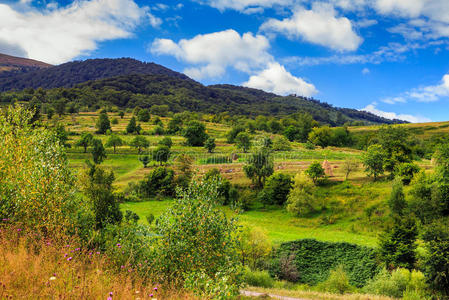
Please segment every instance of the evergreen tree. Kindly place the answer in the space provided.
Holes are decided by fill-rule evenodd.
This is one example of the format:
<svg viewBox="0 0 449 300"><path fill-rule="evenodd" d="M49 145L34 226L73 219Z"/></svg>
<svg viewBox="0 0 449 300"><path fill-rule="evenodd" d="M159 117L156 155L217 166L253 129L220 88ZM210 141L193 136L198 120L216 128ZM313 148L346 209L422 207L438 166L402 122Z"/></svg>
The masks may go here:
<svg viewBox="0 0 449 300"><path fill-rule="evenodd" d="M99 116L99 118L96 123L97 133L101 134L105 134L108 130L111 130L111 126L110 121L106 112L104 111L102 111Z"/></svg>
<svg viewBox="0 0 449 300"><path fill-rule="evenodd" d="M137 125L135 117L133 116L130 120L126 128L126 132L129 134L132 134L137 132Z"/></svg>
<svg viewBox="0 0 449 300"><path fill-rule="evenodd" d="M105 149L101 140L97 139L93 139L92 142L93 147L91 151L93 158L94 163L97 164L101 164L107 156L106 153Z"/></svg>

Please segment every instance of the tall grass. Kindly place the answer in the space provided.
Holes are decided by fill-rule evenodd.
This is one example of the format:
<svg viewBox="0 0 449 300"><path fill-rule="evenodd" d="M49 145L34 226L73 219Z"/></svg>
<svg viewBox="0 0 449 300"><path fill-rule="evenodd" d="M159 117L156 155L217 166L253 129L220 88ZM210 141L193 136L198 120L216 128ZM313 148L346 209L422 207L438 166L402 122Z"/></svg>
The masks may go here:
<svg viewBox="0 0 449 300"><path fill-rule="evenodd" d="M108 257L99 252L80 249L74 240L67 239L64 243L41 239L35 234L18 228L0 227L0 299L113 299L152 299L156 298L165 299L195 299L194 297L172 290L167 290L155 283L144 282L134 275L132 270L125 268L120 272L113 272L109 267Z"/></svg>

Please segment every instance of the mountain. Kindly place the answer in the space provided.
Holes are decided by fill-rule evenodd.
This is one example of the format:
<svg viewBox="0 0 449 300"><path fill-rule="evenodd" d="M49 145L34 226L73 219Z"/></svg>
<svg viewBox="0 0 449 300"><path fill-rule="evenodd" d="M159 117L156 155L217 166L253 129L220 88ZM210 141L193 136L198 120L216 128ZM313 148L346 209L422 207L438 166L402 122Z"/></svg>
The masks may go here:
<svg viewBox="0 0 449 300"><path fill-rule="evenodd" d="M34 70L44 68L48 68L52 66L52 65L42 62L30 59L17 57L4 54L0 54L0 72L5 72L21 70L25 69L30 70Z"/></svg>
<svg viewBox="0 0 449 300"><path fill-rule="evenodd" d="M259 115L282 116L298 113L307 112L311 114L315 120L332 125L340 125L348 121L362 121L368 124L383 124L402 123L403 121L386 119L367 112L344 108L337 108L314 99L290 95L285 97L255 89L231 85L217 85L205 86L180 73L176 72L157 64L142 62L129 58L119 59L91 59L83 61L75 61L56 66L38 69L25 69L0 73L0 91L4 91L0 96L0 102L9 102L15 99L22 101L28 101L34 98L44 103L62 100L68 103L91 109L95 109L109 105L115 105L121 108L132 108L137 106L147 108L157 105L167 105L172 112L191 111L210 113L220 113L227 112L232 115L242 115L255 116ZM45 98L42 93L36 94L32 90L40 87L45 89Z"/></svg>
<svg viewBox="0 0 449 300"><path fill-rule="evenodd" d="M91 59L83 61L75 61L44 69L37 69L6 72L0 73L0 91L15 90L21 90L25 88L37 88L41 87L47 89L62 87L71 87L83 82L125 75L135 74L164 75L170 76L186 80L190 80L190 78L183 74L171 70L155 63L148 63L129 58L121 58L117 59Z"/></svg>

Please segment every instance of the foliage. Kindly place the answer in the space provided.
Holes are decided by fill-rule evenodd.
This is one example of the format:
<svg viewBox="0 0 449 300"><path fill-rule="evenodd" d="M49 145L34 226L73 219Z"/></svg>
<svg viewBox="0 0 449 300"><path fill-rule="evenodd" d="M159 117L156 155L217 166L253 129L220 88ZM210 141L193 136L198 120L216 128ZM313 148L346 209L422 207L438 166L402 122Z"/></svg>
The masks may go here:
<svg viewBox="0 0 449 300"><path fill-rule="evenodd" d="M87 148L91 143L93 139L93 135L91 133L87 132L83 132L79 140L77 141L75 145L84 147L84 153L88 152L87 151Z"/></svg>
<svg viewBox="0 0 449 300"><path fill-rule="evenodd" d="M305 174L311 178L314 184L317 184L318 179L324 177L325 175L325 171L319 162L313 162L307 169L305 172Z"/></svg>
<svg viewBox="0 0 449 300"><path fill-rule="evenodd" d="M426 299L428 294L428 287L424 275L420 271L403 269L399 268L390 273L385 268L381 271L372 279L368 281L367 285L363 288L363 292L371 294L382 295L398 298L402 298L402 297L413 293L419 296L418 299ZM408 299L405 296L404 299Z"/></svg>
<svg viewBox="0 0 449 300"><path fill-rule="evenodd" d="M145 137L141 136L136 136L130 143L131 146L137 149L137 150L139 154L142 153L143 149L147 149L150 145L150 143Z"/></svg>
<svg viewBox="0 0 449 300"><path fill-rule="evenodd" d="M368 147L367 151L363 154L362 158L362 162L365 167L365 171L367 172L369 176L373 176L375 181L377 180L378 176L384 174L384 165L387 155L381 145L376 144Z"/></svg>
<svg viewBox="0 0 449 300"><path fill-rule="evenodd" d="M348 180L350 173L354 172L355 171L359 168L359 162L355 160L349 159L348 159L344 161L342 168L345 175L345 180Z"/></svg>
<svg viewBox="0 0 449 300"><path fill-rule="evenodd" d="M315 186L311 180L302 173L295 175L293 187L290 192L287 198L287 205L286 207L287 211L299 216L304 216L318 209L317 204L317 200L314 194Z"/></svg>
<svg viewBox="0 0 449 300"><path fill-rule="evenodd" d="M303 283L314 284L325 281L329 276L330 271L340 265L344 265L349 278L350 284L359 287L363 286L366 282L376 274L378 267L376 263L374 249L369 248L346 243L338 243L322 242L310 239L306 239L283 243L275 252L270 270L270 274L278 276L281 279L288 279L282 274L280 266L280 258L293 255L292 263L300 272L296 281Z"/></svg>
<svg viewBox="0 0 449 300"><path fill-rule="evenodd" d="M160 269L168 281L185 279L189 285L193 284L191 276L198 278L199 274L206 280L218 283L224 279L228 285L237 289L234 293L238 291L239 281L239 261L237 253L237 242L235 237L236 225L233 220L229 220L226 216L218 207L216 202L218 182L211 180L205 183L192 182L188 189L179 193L179 197L174 205L165 212L157 221L157 231L161 236L161 241L158 249L159 255ZM174 257L180 258L174 261Z"/></svg>
<svg viewBox="0 0 449 300"><path fill-rule="evenodd" d="M168 160L170 156L170 149L168 146L164 145L160 145L153 151L152 156L153 154L153 160L158 162L161 164L168 161Z"/></svg>
<svg viewBox="0 0 449 300"><path fill-rule="evenodd" d="M274 138L273 143L273 150L276 151L288 151L292 150L292 147L288 139L283 136L278 136Z"/></svg>
<svg viewBox="0 0 449 300"><path fill-rule="evenodd" d="M140 109L138 113L137 117L138 115L138 120L141 122L149 122L150 118L150 114L148 109L141 109L141 111Z"/></svg>
<svg viewBox="0 0 449 300"><path fill-rule="evenodd" d="M272 288L274 285L274 280L266 270L262 271L254 271L248 268L244 269L243 277L243 281L250 286L269 288Z"/></svg>
<svg viewBox="0 0 449 300"><path fill-rule="evenodd" d="M110 121L106 112L104 111L102 111L99 115L99 117L96 124L97 132L97 133L101 134L105 134L107 131L111 129L111 126Z"/></svg>
<svg viewBox="0 0 449 300"><path fill-rule="evenodd" d="M193 176L193 159L191 156L184 154L180 154L175 158L174 162L175 164L176 176L175 180L178 186L185 188L189 185L191 180Z"/></svg>
<svg viewBox="0 0 449 300"><path fill-rule="evenodd" d="M245 127L243 126L235 126L228 132L226 136L227 138L227 142L230 143L235 143L235 140L238 134L242 132L245 132Z"/></svg>
<svg viewBox="0 0 449 300"><path fill-rule="evenodd" d="M139 192L143 197L148 198L158 195L158 194L166 196L174 196L174 171L163 167L158 167L150 172L139 184Z"/></svg>
<svg viewBox="0 0 449 300"><path fill-rule="evenodd" d="M253 269L264 267L265 260L269 257L270 253L271 253L272 245L268 238L266 231L258 227L251 227L247 225L244 225L238 234L238 244L237 249L239 256L241 262L243 266L248 266Z"/></svg>
<svg viewBox="0 0 449 300"><path fill-rule="evenodd" d="M44 128L33 127L29 121L33 114L21 107L9 107L0 112L0 219L9 219L14 222L22 223L27 226L50 231L56 230L61 233L70 230L74 226L77 210L81 211L86 206L75 197L74 180L69 170L67 159L62 146L53 132Z"/></svg>
<svg viewBox="0 0 449 300"><path fill-rule="evenodd" d="M170 148L172 147L173 143L172 139L169 137L165 137L157 143L160 145L162 145L167 147Z"/></svg>
<svg viewBox="0 0 449 300"><path fill-rule="evenodd" d="M262 148L257 150L253 153L251 155L248 159L247 164L243 168L246 175L249 178L259 187L263 187L266 178L270 176L274 173L274 165L272 157L270 152Z"/></svg>
<svg viewBox="0 0 449 300"><path fill-rule="evenodd" d="M139 158L138 158L141 163L143 164L144 168L146 168L150 162L151 161L149 155L141 155L143 156L139 156Z"/></svg>
<svg viewBox="0 0 449 300"><path fill-rule="evenodd" d="M126 131L128 134L139 133L137 125L136 118L133 116L130 120L126 128Z"/></svg>
<svg viewBox="0 0 449 300"><path fill-rule="evenodd" d="M106 143L106 147L113 147L113 152L116 153L116 147L121 146L125 143L124 142L118 135L112 134L108 139Z"/></svg>
<svg viewBox="0 0 449 300"><path fill-rule="evenodd" d="M200 147L198 146L203 146L205 141L208 139L208 134L207 136L205 126L204 124L197 121L192 121L187 124L187 128L185 128L183 132L183 136L187 139L187 143L189 146Z"/></svg>
<svg viewBox="0 0 449 300"><path fill-rule="evenodd" d="M437 221L426 226L425 226L422 238L424 242L425 249L427 250L423 260L424 271L432 288L440 292L445 296L449 296L449 230L446 222L441 221Z"/></svg>
<svg viewBox="0 0 449 300"><path fill-rule="evenodd" d="M244 132L240 132L236 137L235 139L236 145L238 149L242 149L246 154L251 147L251 140L250 136L246 133Z"/></svg>
<svg viewBox="0 0 449 300"><path fill-rule="evenodd" d="M384 167L386 171L393 173L399 164L404 163L411 162L412 158L412 151L409 145L409 135L404 127L384 126L379 129L378 134L378 142L381 146L385 154Z"/></svg>
<svg viewBox="0 0 449 300"><path fill-rule="evenodd" d="M321 147L324 148L330 145L332 140L332 132L330 128L327 126L323 126L325 127L317 127L313 128L309 135L309 141L316 145Z"/></svg>
<svg viewBox="0 0 449 300"><path fill-rule="evenodd" d="M216 147L215 139L213 138L208 138L205 143L204 147L208 150L209 153L212 153Z"/></svg>
<svg viewBox="0 0 449 300"><path fill-rule="evenodd" d="M101 140L99 139L93 139L92 142L92 147L93 145L91 152L93 159L94 163L96 164L100 164L106 159L107 155L106 156L106 151Z"/></svg>
<svg viewBox="0 0 449 300"><path fill-rule="evenodd" d="M283 205L287 201L287 197L289 194L293 183L290 175L285 174L281 173L276 173L267 178L263 191L264 195L263 200L263 204L270 204Z"/></svg>
<svg viewBox="0 0 449 300"><path fill-rule="evenodd" d="M328 279L319 285L324 289L324 290L328 292L340 294L344 294L348 292L350 292L354 289L351 285L349 281L349 278L345 270L343 265L338 265L335 269L331 270Z"/></svg>

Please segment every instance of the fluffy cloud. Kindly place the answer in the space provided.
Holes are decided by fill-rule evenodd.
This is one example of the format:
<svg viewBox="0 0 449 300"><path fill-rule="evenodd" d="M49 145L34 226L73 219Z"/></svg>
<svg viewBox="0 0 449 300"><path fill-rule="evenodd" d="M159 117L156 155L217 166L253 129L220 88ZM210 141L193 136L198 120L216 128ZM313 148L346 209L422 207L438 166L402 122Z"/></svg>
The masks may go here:
<svg viewBox="0 0 449 300"><path fill-rule="evenodd" d="M132 0L79 0L66 7L49 9L40 11L29 6L21 6L19 10L15 10L12 5L0 4L0 44L16 45L26 53L27 57L55 64L67 61L96 49L98 42L121 38L128 38L132 35L132 31L143 18L151 16L147 10L141 8ZM149 20L155 25L159 22L154 18Z"/></svg>
<svg viewBox="0 0 449 300"><path fill-rule="evenodd" d="M449 74L444 75L440 84L436 85L423 87L415 89L408 93L407 93L409 97L415 99L420 102L432 102L437 101L444 97L449 97Z"/></svg>
<svg viewBox="0 0 449 300"><path fill-rule="evenodd" d="M260 89L282 95L295 94L305 96L312 96L318 92L314 85L305 81L301 78L295 77L282 66L278 63L270 63L266 69L251 77L247 82L243 83L243 86Z"/></svg>
<svg viewBox="0 0 449 300"><path fill-rule="evenodd" d="M353 29L351 21L345 17L337 17L337 13L332 5L323 3L313 3L312 9L308 10L302 7L296 9L292 17L281 20L271 19L266 22L261 26L261 30L271 32L275 32L284 34L292 39L299 38L312 43L328 47L335 50L342 51L356 50L363 41Z"/></svg>
<svg viewBox="0 0 449 300"><path fill-rule="evenodd" d="M240 71L248 73L255 69L261 68L274 59L267 51L270 45L268 40L263 35L254 35L251 33L246 33L242 35L233 30L228 30L219 32L201 35L198 35L191 39L182 39L177 43L169 39L156 39L150 47L150 51L154 54L161 55L170 55L175 57L179 60L196 66L186 69L184 73L196 79L209 78L216 78L222 76L228 67L232 67Z"/></svg>
<svg viewBox="0 0 449 300"><path fill-rule="evenodd" d="M265 8L269 8L278 5L284 6L291 5L295 0L197 0L197 2L211 6L218 9L222 11L229 9L237 10L241 12L248 13L259 12Z"/></svg>
<svg viewBox="0 0 449 300"><path fill-rule="evenodd" d="M407 114L399 114L392 112L387 112L380 110L377 108L375 103L369 105L362 109L360 110L365 111L366 111L385 118L392 119L396 119L408 121L414 123L431 122L432 120L428 118L420 116L415 116Z"/></svg>

